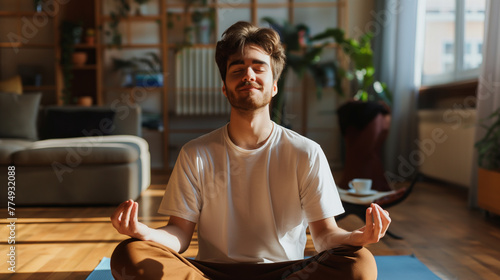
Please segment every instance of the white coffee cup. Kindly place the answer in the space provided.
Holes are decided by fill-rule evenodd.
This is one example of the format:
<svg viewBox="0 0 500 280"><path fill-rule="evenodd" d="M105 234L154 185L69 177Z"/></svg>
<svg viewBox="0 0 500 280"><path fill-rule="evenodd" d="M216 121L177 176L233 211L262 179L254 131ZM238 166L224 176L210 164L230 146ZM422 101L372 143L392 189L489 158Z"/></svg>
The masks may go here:
<svg viewBox="0 0 500 280"><path fill-rule="evenodd" d="M349 187L355 191L356 193L360 193L361 194L370 192L372 184L372 180L370 179L361 179L357 178L352 180L349 182Z"/></svg>

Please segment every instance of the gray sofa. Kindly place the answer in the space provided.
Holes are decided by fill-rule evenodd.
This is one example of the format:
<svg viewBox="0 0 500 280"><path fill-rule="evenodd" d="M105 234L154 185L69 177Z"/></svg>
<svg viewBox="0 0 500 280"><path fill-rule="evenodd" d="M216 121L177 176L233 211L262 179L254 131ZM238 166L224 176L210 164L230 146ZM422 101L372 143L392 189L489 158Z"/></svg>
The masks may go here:
<svg viewBox="0 0 500 280"><path fill-rule="evenodd" d="M38 105L40 94L27 94L19 95L0 93L0 181L5 186L8 180L8 166L15 166L15 197L11 199L17 206L52 205L116 205L128 199L136 199L150 185L150 155L147 142L141 136L141 111L139 106L91 107L63 106L51 106L39 109ZM6 187L0 193L0 204L5 208L9 199Z"/></svg>

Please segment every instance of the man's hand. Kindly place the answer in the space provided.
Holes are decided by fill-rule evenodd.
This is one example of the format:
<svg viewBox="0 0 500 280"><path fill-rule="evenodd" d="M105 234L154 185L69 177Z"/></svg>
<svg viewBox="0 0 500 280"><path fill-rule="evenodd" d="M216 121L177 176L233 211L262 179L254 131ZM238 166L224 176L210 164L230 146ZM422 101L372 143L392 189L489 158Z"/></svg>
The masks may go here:
<svg viewBox="0 0 500 280"><path fill-rule="evenodd" d="M352 241L348 243L358 244L362 246L365 245L378 242L385 234L391 222L388 211L383 209L378 205L373 203L366 209L366 225L359 229L352 232L349 237L350 241Z"/></svg>
<svg viewBox="0 0 500 280"><path fill-rule="evenodd" d="M138 203L132 200L128 200L120 204L110 218L113 226L120 233L137 239L146 240L147 235L151 232L152 229L142 223L138 221Z"/></svg>
<svg viewBox="0 0 500 280"><path fill-rule="evenodd" d="M382 209L379 205L373 203L366 209L366 225L359 229L350 232L338 227L334 217L327 218L309 223L309 227L316 250L319 252L333 248L339 245L364 246L368 244L378 242L385 234L391 221L388 212Z"/></svg>

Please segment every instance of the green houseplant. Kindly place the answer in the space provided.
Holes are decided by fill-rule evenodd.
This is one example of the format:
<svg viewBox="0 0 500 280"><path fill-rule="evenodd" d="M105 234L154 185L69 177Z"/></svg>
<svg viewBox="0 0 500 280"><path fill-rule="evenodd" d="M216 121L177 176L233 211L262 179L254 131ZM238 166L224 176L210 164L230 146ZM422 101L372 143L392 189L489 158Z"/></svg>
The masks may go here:
<svg viewBox="0 0 500 280"><path fill-rule="evenodd" d="M390 92L385 84L375 79L375 68L373 62L373 52L371 46L371 41L373 37L373 33L366 33L361 36L359 40L345 37L345 32L341 29L335 28L331 28L313 37L313 40L319 40L331 38L337 43L343 52L349 59L349 66L336 72L339 78L344 78L350 81L350 91L354 100L367 101L382 101L389 105L392 103L392 97ZM343 96L345 96L341 86L335 89Z"/></svg>
<svg viewBox="0 0 500 280"><path fill-rule="evenodd" d="M383 146L388 135L391 120L390 115L390 108L392 101L392 96L384 83L375 79L375 68L373 62L373 52L370 44L373 35L369 33L363 34L358 40L346 37L344 31L340 29L328 29L314 37L316 40L321 39L333 38L342 52L349 59L345 67L339 69L336 73L339 79L349 80L348 92L350 92L348 100L337 109L338 122L343 139L345 153L344 162L344 171L338 181L338 186L342 188L348 188L349 182L355 178L372 178L373 189L380 191L388 191L392 189L387 180L381 157ZM347 97L342 87L336 88L339 94Z"/></svg>
<svg viewBox="0 0 500 280"><path fill-rule="evenodd" d="M498 108L485 119L481 123L481 127L486 130L484 137L474 144L478 154L478 163L479 167L478 172L478 203L480 207L486 210L500 215L500 207L498 203L500 199L500 108Z"/></svg>
<svg viewBox="0 0 500 280"><path fill-rule="evenodd" d="M309 36L309 29L305 24L292 25L286 22L282 24L277 23L273 18L266 17L261 20L266 22L279 33L286 52L287 62L283 71L282 76L278 82L278 88L284 89L288 69L292 69L300 78L307 72L311 73L316 85L316 95L321 98L323 88L332 87L341 97L348 97L348 93L342 88L342 80L350 80L350 87L348 91L354 100L367 101L381 100L390 106L392 97L385 84L375 80L375 69L373 65L373 54L370 41L373 36L369 33L365 34L358 40L345 37L345 32L339 28L327 28L322 32L313 36ZM337 43L342 51L349 59L348 67L343 68L337 60L320 62L322 53L327 47L331 46L333 42ZM278 123L283 124L285 101L283 93L278 92L273 102L272 109L273 120Z"/></svg>
<svg viewBox="0 0 500 280"><path fill-rule="evenodd" d="M176 25L179 24L177 27L179 31L183 33L183 38L181 42L176 43L176 51L179 51L186 47L190 47L196 43L201 44L209 44L212 36L214 34L215 22L215 8L210 6L208 0L188 0L184 2L183 13L176 13L169 11L167 13L167 28L173 32L175 32ZM190 15L189 20L186 19Z"/></svg>
<svg viewBox="0 0 500 280"><path fill-rule="evenodd" d="M110 17L111 19L108 24L109 30L105 31L106 36L111 37L111 46L117 47L121 47L122 43L122 35L119 29L119 25L122 18L127 18L131 8L128 0L115 0L117 3L117 11L110 11Z"/></svg>
<svg viewBox="0 0 500 280"><path fill-rule="evenodd" d="M495 170L500 172L500 108L499 108L491 114L481 123L481 127L486 130L484 137L475 143L475 147L478 153L478 163L480 167L490 170ZM488 121L491 124L487 124Z"/></svg>
<svg viewBox="0 0 500 280"><path fill-rule="evenodd" d="M326 45L312 45L313 39L308 36L309 29L305 24L296 25L292 25L287 22L281 24L277 22L272 18L268 17L263 17L262 21L266 22L279 33L282 42L285 48L285 52L287 60L278 83L279 91L273 99L271 111L271 116L274 122L284 125L288 125L285 122L285 95L283 91L286 81L289 68L301 78L308 70L314 73L313 77L317 85L316 92L319 98L321 95L324 82L325 73L327 69L325 64L319 64L320 56ZM327 66L334 72L337 71L337 64L333 62ZM333 81L334 87L339 85L338 81Z"/></svg>
<svg viewBox="0 0 500 280"><path fill-rule="evenodd" d="M116 71L121 71L124 77L123 78L122 86L133 86L154 87L163 85L163 78L161 60L157 53L153 52L148 52L140 57L134 57L130 59L113 58L113 69Z"/></svg>
<svg viewBox="0 0 500 280"><path fill-rule="evenodd" d="M301 77L307 71L313 76L316 86L316 95L321 98L322 88L331 87L341 96L348 100L337 109L337 114L341 132L345 143L345 161L343 174L337 185L342 188L348 188L348 182L354 178L372 178L376 190L386 190L390 189L384 173L380 152L387 136L390 122L389 109L391 102L391 96L385 84L375 79L375 68L373 64L373 54L370 42L373 36L369 33L361 36L359 40L346 38L344 30L337 28L328 28L316 35L310 37L308 27L303 24L293 26L289 24L279 25L271 18L264 18L280 35L284 44L287 57L287 64L283 72L283 76L278 82L278 88L284 88L286 77L287 69L291 69ZM273 120L283 125L284 105L284 96L279 92L273 100L272 113ZM333 43L337 45L338 54L344 55L348 63L343 63L339 60L320 62L321 55L326 48L332 47ZM349 86L345 89L342 85L343 81L348 81Z"/></svg>

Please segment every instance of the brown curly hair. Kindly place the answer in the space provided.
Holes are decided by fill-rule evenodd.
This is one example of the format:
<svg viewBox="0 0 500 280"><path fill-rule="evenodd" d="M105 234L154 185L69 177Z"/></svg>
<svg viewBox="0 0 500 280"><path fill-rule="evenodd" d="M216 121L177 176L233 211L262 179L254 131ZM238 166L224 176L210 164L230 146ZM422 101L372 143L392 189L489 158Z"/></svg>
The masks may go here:
<svg viewBox="0 0 500 280"><path fill-rule="evenodd" d="M278 80L284 67L286 60L285 53L279 37L278 33L272 29L268 28L259 28L247 22L239 21L228 28L223 34L221 40L217 42L215 57L223 82L225 82L227 69L227 62L230 56L238 52L243 53L244 47L249 44L254 44L262 48L271 58L271 68L273 72L273 77L274 81Z"/></svg>

